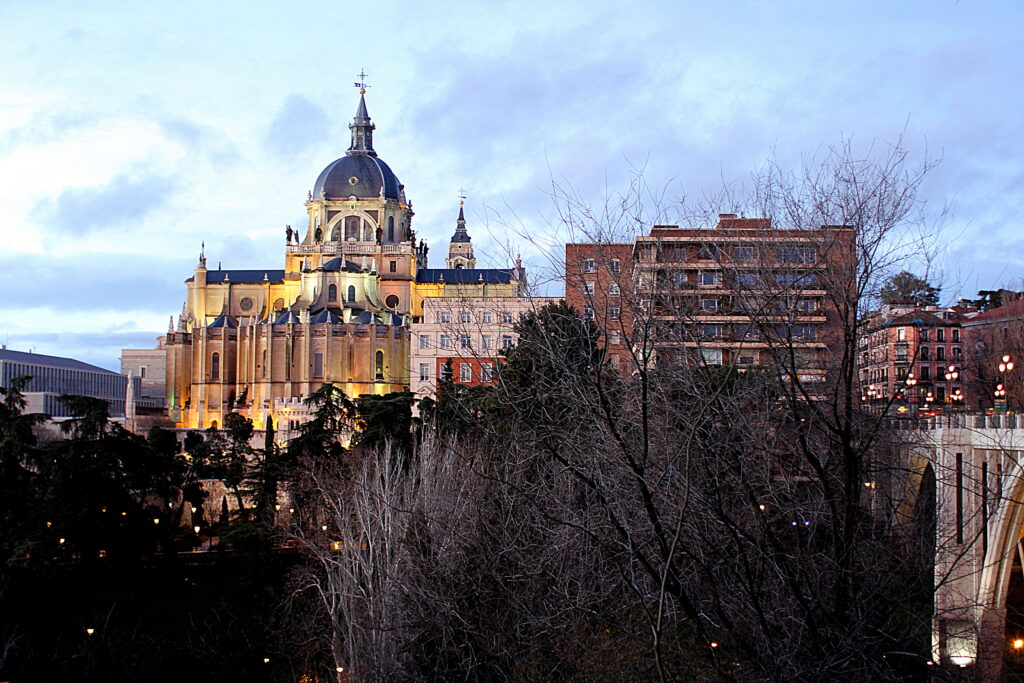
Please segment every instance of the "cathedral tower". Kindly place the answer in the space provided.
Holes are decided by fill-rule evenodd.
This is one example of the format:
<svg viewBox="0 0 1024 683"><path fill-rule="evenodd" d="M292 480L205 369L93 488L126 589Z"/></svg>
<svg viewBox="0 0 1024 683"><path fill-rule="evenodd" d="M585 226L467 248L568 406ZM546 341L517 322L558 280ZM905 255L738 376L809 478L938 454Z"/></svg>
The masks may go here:
<svg viewBox="0 0 1024 683"><path fill-rule="evenodd" d="M460 203L460 209L455 232L450 241L448 258L446 258L446 266L451 269L471 269L475 268L476 261L474 257L471 239L467 232L462 200Z"/></svg>

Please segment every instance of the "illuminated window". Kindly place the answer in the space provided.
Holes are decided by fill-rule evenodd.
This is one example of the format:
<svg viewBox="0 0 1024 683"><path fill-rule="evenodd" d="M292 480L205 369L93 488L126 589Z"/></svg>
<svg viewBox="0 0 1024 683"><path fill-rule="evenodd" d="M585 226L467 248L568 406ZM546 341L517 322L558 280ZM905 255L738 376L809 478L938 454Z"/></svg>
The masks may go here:
<svg viewBox="0 0 1024 683"><path fill-rule="evenodd" d="M382 351L378 350L375 355L375 380L384 380L384 356Z"/></svg>

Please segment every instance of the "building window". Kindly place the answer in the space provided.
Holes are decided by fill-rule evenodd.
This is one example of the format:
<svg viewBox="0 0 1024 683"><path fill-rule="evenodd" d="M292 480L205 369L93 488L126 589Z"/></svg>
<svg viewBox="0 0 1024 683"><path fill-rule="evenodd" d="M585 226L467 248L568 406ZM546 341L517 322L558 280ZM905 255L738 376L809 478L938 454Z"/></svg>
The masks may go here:
<svg viewBox="0 0 1024 683"><path fill-rule="evenodd" d="M451 343L450 336L441 334L440 337L440 349L448 349L452 348Z"/></svg>
<svg viewBox="0 0 1024 683"><path fill-rule="evenodd" d="M582 261L582 268L584 273L592 273L596 271L594 259L590 258L584 258Z"/></svg>
<svg viewBox="0 0 1024 683"><path fill-rule="evenodd" d="M740 287L756 287L758 283L758 276L756 273L744 272L737 273L735 277L736 285Z"/></svg>
<svg viewBox="0 0 1024 683"><path fill-rule="evenodd" d="M816 339L816 327L811 325L796 325L790 327L790 335L793 340L812 340Z"/></svg>
<svg viewBox="0 0 1024 683"><path fill-rule="evenodd" d="M714 298L704 298L700 300L700 309L704 312L716 312L718 309L718 300Z"/></svg>
<svg viewBox="0 0 1024 683"><path fill-rule="evenodd" d="M756 363L755 356L751 355L740 355L738 358L738 365L753 365Z"/></svg>
<svg viewBox="0 0 1024 683"><path fill-rule="evenodd" d="M926 381L930 380L930 366L921 366L919 373L919 379L922 381Z"/></svg>
<svg viewBox="0 0 1024 683"><path fill-rule="evenodd" d="M930 360L930 354L929 347L921 346L919 349L919 356L920 360L926 361Z"/></svg>
<svg viewBox="0 0 1024 683"><path fill-rule="evenodd" d="M616 306L608 308L608 318L612 321L616 321L620 320L620 307Z"/></svg>
<svg viewBox="0 0 1024 683"><path fill-rule="evenodd" d="M714 245L703 245L699 247L698 254L698 259L703 260L711 260L718 261L720 257L720 252L718 246Z"/></svg>
<svg viewBox="0 0 1024 683"><path fill-rule="evenodd" d="M356 289L353 285L349 285L347 289L347 297L349 302L356 302Z"/></svg>
<svg viewBox="0 0 1024 683"><path fill-rule="evenodd" d="M470 323L472 320L471 312L465 310L460 312L460 323Z"/></svg>
<svg viewBox="0 0 1024 683"><path fill-rule="evenodd" d="M920 329L919 340L923 342L925 341L929 341L929 329Z"/></svg>
<svg viewBox="0 0 1024 683"><path fill-rule="evenodd" d="M702 286L717 286L721 281L720 273L713 271L702 271L698 277L698 283Z"/></svg>
<svg viewBox="0 0 1024 683"><path fill-rule="evenodd" d="M616 297L620 296L620 288L618 283L613 282L609 286L608 292L609 296Z"/></svg>
<svg viewBox="0 0 1024 683"><path fill-rule="evenodd" d="M481 363L481 382L489 382L493 381L493 365L490 363Z"/></svg>
<svg viewBox="0 0 1024 683"><path fill-rule="evenodd" d="M609 263L609 271L613 273L619 273L621 269L621 264L620 259L616 258L612 258Z"/></svg>
<svg viewBox="0 0 1024 683"><path fill-rule="evenodd" d="M485 311L481 313L481 322L485 324L489 324L493 322L493 313L490 311Z"/></svg>
<svg viewBox="0 0 1024 683"><path fill-rule="evenodd" d="M440 365L439 372L439 380L445 382L451 381L452 372L451 367L448 363Z"/></svg>
<svg viewBox="0 0 1024 683"><path fill-rule="evenodd" d="M419 366L420 377L420 381L427 381L430 379L430 375L429 371L430 367L429 364L421 363Z"/></svg>
<svg viewBox="0 0 1024 683"><path fill-rule="evenodd" d="M472 366L468 363L464 363L460 365L460 381L464 383L468 383L472 382Z"/></svg>
<svg viewBox="0 0 1024 683"><path fill-rule="evenodd" d="M390 261L389 262L389 272L392 273L396 273L397 271L397 261L392 260Z"/></svg>
<svg viewBox="0 0 1024 683"><path fill-rule="evenodd" d="M906 341L906 332L905 328L897 328L897 341Z"/></svg>
<svg viewBox="0 0 1024 683"><path fill-rule="evenodd" d="M384 356L382 350L377 350L375 356L375 380L384 380Z"/></svg>
<svg viewBox="0 0 1024 683"><path fill-rule="evenodd" d="M441 311L438 315L438 323L451 323L451 311Z"/></svg>
<svg viewBox="0 0 1024 683"><path fill-rule="evenodd" d="M961 356L962 352L960 347L954 347L952 351L952 353L953 359L958 361L961 360Z"/></svg>
<svg viewBox="0 0 1024 683"><path fill-rule="evenodd" d="M595 282L591 281L585 281L583 289L583 293L586 295L591 296L595 294Z"/></svg>
<svg viewBox="0 0 1024 683"><path fill-rule="evenodd" d="M513 323L513 316L512 312L507 311L503 311L501 315L501 322L504 324L509 324Z"/></svg>
<svg viewBox="0 0 1024 683"><path fill-rule="evenodd" d="M721 349L700 349L700 357L703 362L708 365L721 365L723 360L723 354Z"/></svg>
<svg viewBox="0 0 1024 683"><path fill-rule="evenodd" d="M945 361L945 347L936 347L936 351L935 353L936 357L936 361Z"/></svg>
<svg viewBox="0 0 1024 683"><path fill-rule="evenodd" d="M590 320L594 319L594 310L592 306L585 305L583 308L584 318Z"/></svg>
<svg viewBox="0 0 1024 683"><path fill-rule="evenodd" d="M492 349L492 337L489 335L481 335L481 349Z"/></svg>
<svg viewBox="0 0 1024 683"><path fill-rule="evenodd" d="M145 378L146 376L146 370L147 370L146 366L141 366L140 369L140 378Z"/></svg>
<svg viewBox="0 0 1024 683"><path fill-rule="evenodd" d="M385 302L386 307L393 309L397 309L399 305L400 301L399 296L392 294L386 297Z"/></svg>
<svg viewBox="0 0 1024 683"><path fill-rule="evenodd" d="M323 367L323 352L318 351L314 352L313 361L313 377L323 377L324 372Z"/></svg>
<svg viewBox="0 0 1024 683"><path fill-rule="evenodd" d="M944 329L940 328L936 330L936 341L939 342L943 342L945 337L944 333Z"/></svg>
<svg viewBox="0 0 1024 683"><path fill-rule="evenodd" d="M777 258L779 263L796 264L811 264L815 263L816 251L814 247L779 247L777 251Z"/></svg>
<svg viewBox="0 0 1024 683"><path fill-rule="evenodd" d="M328 288L328 302L337 302L337 285L331 284Z"/></svg>
<svg viewBox="0 0 1024 683"><path fill-rule="evenodd" d="M718 338L722 336L722 326L717 324L705 324L700 326L701 335L706 338Z"/></svg>
<svg viewBox="0 0 1024 683"><path fill-rule="evenodd" d="M394 227L394 217L392 216L388 218L388 223L387 240L390 242L394 242L395 238Z"/></svg>
<svg viewBox="0 0 1024 683"><path fill-rule="evenodd" d="M622 338L621 334L617 331L609 331L608 336L608 345L620 345L622 342Z"/></svg>
<svg viewBox="0 0 1024 683"><path fill-rule="evenodd" d="M360 221L358 216L347 216L344 218L345 232L345 240L359 240L359 227Z"/></svg>
<svg viewBox="0 0 1024 683"><path fill-rule="evenodd" d="M471 348L470 337L469 335L460 335L460 349L467 349Z"/></svg>
<svg viewBox="0 0 1024 683"><path fill-rule="evenodd" d="M430 335L421 334L419 337L419 349L428 349L430 346Z"/></svg>
<svg viewBox="0 0 1024 683"><path fill-rule="evenodd" d="M512 344L512 335L503 335L501 344L502 344L501 348L504 350L511 348Z"/></svg>
<svg viewBox="0 0 1024 683"><path fill-rule="evenodd" d="M955 344L960 342L960 330L958 329L953 329L952 332L952 340Z"/></svg>
<svg viewBox="0 0 1024 683"><path fill-rule="evenodd" d="M737 246L732 248L732 259L735 261L752 261L756 259L757 254L756 247L750 246Z"/></svg>
<svg viewBox="0 0 1024 683"><path fill-rule="evenodd" d="M220 379L220 353L214 352L211 357L211 379L216 380Z"/></svg>
<svg viewBox="0 0 1024 683"><path fill-rule="evenodd" d="M261 377L266 379L267 375L267 352L265 348L261 355L262 360L261 367Z"/></svg>

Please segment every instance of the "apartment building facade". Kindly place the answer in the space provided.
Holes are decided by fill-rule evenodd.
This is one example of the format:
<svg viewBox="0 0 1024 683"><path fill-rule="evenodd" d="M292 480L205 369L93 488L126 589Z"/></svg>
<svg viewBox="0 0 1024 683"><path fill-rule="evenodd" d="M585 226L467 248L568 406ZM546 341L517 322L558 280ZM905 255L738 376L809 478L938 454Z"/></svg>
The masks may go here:
<svg viewBox="0 0 1024 683"><path fill-rule="evenodd" d="M504 361L502 353L516 342L515 325L524 313L535 310L558 299L542 297L497 296L493 297L433 297L424 299L422 320L411 325L411 350L410 355L411 387L418 398L435 397L439 381L445 379L467 386L488 386L497 383L497 366ZM446 377L449 366L451 375Z"/></svg>

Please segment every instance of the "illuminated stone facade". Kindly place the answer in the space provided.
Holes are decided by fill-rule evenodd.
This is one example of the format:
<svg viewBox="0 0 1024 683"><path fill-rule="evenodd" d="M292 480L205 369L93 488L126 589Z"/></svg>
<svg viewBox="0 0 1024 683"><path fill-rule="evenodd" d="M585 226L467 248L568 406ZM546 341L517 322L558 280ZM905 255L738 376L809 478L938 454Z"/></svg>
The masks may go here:
<svg viewBox="0 0 1024 683"><path fill-rule="evenodd" d="M468 296L515 296L525 276L521 267L477 270L461 206L457 228L448 251L451 268L428 269L426 243L417 241L412 227L413 209L399 180L373 149L373 126L362 94L351 129L351 144L345 155L328 165L319 176L305 204L309 220L304 231L287 228L283 269L209 270L203 254L187 284L186 300L176 326L167 336L166 399L171 420L180 427L199 428L222 424L225 413L234 411L251 418L260 429L271 414L276 424L295 427L300 401L328 381L354 397L409 389L410 324L422 319L425 297Z"/></svg>

